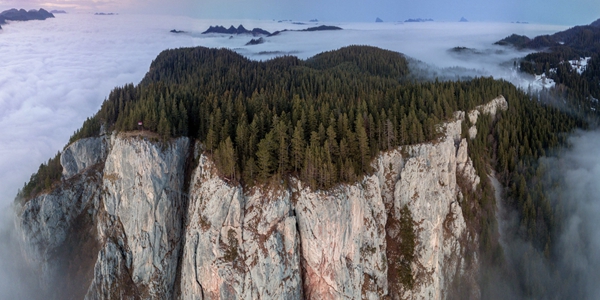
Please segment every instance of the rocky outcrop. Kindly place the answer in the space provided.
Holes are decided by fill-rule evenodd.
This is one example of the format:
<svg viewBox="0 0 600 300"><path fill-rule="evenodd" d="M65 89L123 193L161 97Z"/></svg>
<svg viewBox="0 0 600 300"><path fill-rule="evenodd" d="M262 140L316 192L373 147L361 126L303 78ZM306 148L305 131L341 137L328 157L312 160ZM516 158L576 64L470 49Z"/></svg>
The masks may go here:
<svg viewBox="0 0 600 300"><path fill-rule="evenodd" d="M19 208L21 231L28 254L42 265L47 279L60 270L55 254L84 232L89 236L84 249L77 244L75 256L85 252L91 258L72 274L85 274L78 283L84 289L77 294L88 299L356 299L440 299L448 296L449 285L455 278L477 273L477 263L465 262L466 241L478 239L469 235L460 205L461 194L456 178L465 178L472 189L477 189L480 181L468 155L468 144L461 131L466 113L458 112L454 120L440 126L443 136L433 142L401 147L384 153L373 161L374 173L351 185L344 184L327 191L313 191L295 178L277 185L259 186L248 189L222 178L211 161L187 137L157 144L134 134L80 140L65 149L61 162L65 170L63 183L53 191L30 200ZM402 245L407 242L402 223L408 216L414 230L414 257L410 262L411 286L400 283L397 275L404 256ZM495 113L506 105L504 98L499 98L476 109L482 113Z"/></svg>
<svg viewBox="0 0 600 300"><path fill-rule="evenodd" d="M262 37L257 39L252 39L247 43L244 45L248 46L253 45L257 45L265 43L265 41Z"/></svg>
<svg viewBox="0 0 600 300"><path fill-rule="evenodd" d="M473 110L468 113L469 120L472 125L469 130L469 138L474 139L477 134L477 130L476 125L478 118L481 114L486 115L496 116L499 110L503 111L508 109L508 104L506 100L503 96L500 96L483 105L478 106Z"/></svg>
<svg viewBox="0 0 600 300"><path fill-rule="evenodd" d="M85 210L91 208L94 202L98 202L101 192L101 174L96 170L91 170L86 173L79 175L50 193L39 196L29 201L19 209L21 213L18 225L26 245L25 249L29 257L42 264L42 268L44 275L51 268L55 250L64 243L75 220L79 215L93 212ZM44 276L49 279L52 276Z"/></svg>
<svg viewBox="0 0 600 300"><path fill-rule="evenodd" d="M304 277L304 292L308 299L350 299L360 297L371 299L379 299L387 294L387 263L385 259L385 237L386 211L381 195L380 182L376 176L368 176L361 183L349 186L342 186L327 192L313 192L298 183L297 192L296 209L302 248L301 256L303 261Z"/></svg>
<svg viewBox="0 0 600 300"><path fill-rule="evenodd" d="M477 186L480 182L480 178L476 173L475 169L474 169L472 160L468 156L468 147L466 139L462 139L458 148L457 157L457 170L458 174L463 176L467 181L472 184L471 189L475 190ZM471 134L471 131L468 132Z"/></svg>
<svg viewBox="0 0 600 300"><path fill-rule="evenodd" d="M92 138L88 138L79 140L70 145L61 153L60 162L63 168L63 176L68 179L89 167L105 161L107 156L107 141L105 137L96 137Z"/></svg>
<svg viewBox="0 0 600 300"><path fill-rule="evenodd" d="M465 222L458 201L457 169L462 167L464 172L474 172L471 165L465 163L470 158L457 155L456 143L461 142L457 153L461 154L460 146L466 146L466 141L460 138L461 133L460 128L461 120L446 124L446 136L437 143L416 145L405 149L410 155L400 175L400 179L396 185L394 196L395 214L399 214L398 209L407 205L417 226L418 237L416 245L416 261L412 264L415 275L415 288L411 290L405 290L401 298L418 299L441 299L449 283L457 274L451 272L460 268L462 254L464 249L460 242L461 237L465 234ZM480 181L477 177L473 187Z"/></svg>
<svg viewBox="0 0 600 300"><path fill-rule="evenodd" d="M17 226L22 237L22 247L33 265L37 265L41 270L40 277L44 288L59 291L55 294L57 299L61 298L62 292L72 295L84 295L86 287L93 276L92 267L96 259L83 253L89 251L92 256L99 250L94 225L97 213L96 208L102 197L102 174L103 162L101 161L94 165L81 169L79 173L63 180L60 185L50 192L36 197L25 203L17 203L16 211L19 216ZM93 144L82 141L81 145L89 145ZM84 153L94 152L89 149ZM76 159L84 160L83 156Z"/></svg>
<svg viewBox="0 0 600 300"><path fill-rule="evenodd" d="M190 141L186 138L177 139L164 147L141 139L112 136L111 141L111 150L106 160L104 169L102 202L99 208L103 214L98 226L99 238L104 244L95 266L95 276L86 299L111 299L117 291L121 297L133 289L144 298L161 299L168 299L173 297L182 231L182 223L187 201L184 191L185 166ZM123 288L124 282L131 283Z"/></svg>
<svg viewBox="0 0 600 300"><path fill-rule="evenodd" d="M498 96L498 97L483 105L478 106L477 105L476 110L486 115L496 116L499 110L507 110L508 108L508 104L506 100L503 96ZM472 123L476 123L476 121Z"/></svg>
<svg viewBox="0 0 600 300"><path fill-rule="evenodd" d="M193 176L185 244L184 248L180 291L183 299L302 299L302 291L299 249L299 239L289 191L283 190L255 189L246 196L240 187L230 185L218 176L213 164L203 154Z"/></svg>

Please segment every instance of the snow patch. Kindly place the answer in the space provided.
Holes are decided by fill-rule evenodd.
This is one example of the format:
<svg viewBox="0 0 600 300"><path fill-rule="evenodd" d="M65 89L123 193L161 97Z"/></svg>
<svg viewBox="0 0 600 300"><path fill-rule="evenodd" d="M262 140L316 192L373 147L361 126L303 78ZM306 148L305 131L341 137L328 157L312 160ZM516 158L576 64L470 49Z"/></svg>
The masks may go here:
<svg viewBox="0 0 600 300"><path fill-rule="evenodd" d="M581 75L587 68L587 66L591 57L587 57L583 58L583 57L578 60L572 60L568 61L570 64L573 70L575 70Z"/></svg>

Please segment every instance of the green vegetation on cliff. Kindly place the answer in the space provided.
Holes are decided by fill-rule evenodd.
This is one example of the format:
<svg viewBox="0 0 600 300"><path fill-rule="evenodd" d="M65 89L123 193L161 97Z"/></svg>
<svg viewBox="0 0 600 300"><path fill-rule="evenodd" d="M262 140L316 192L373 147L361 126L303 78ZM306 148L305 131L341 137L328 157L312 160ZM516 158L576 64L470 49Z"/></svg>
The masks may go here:
<svg viewBox="0 0 600 300"><path fill-rule="evenodd" d="M60 181L62 174L62 167L60 163L60 153L57 153L54 158L49 159L46 163L41 164L37 172L31 175L29 182L25 183L22 189L18 191L17 199L24 199L33 197L41 192L48 191L53 187L56 182Z"/></svg>

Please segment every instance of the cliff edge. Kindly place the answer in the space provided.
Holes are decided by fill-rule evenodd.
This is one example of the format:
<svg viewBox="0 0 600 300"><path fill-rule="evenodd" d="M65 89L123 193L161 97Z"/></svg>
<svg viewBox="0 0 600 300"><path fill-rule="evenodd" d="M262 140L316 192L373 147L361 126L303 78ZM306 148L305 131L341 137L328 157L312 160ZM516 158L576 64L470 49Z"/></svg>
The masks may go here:
<svg viewBox="0 0 600 300"><path fill-rule="evenodd" d="M68 146L62 154L63 178L58 187L17 206L18 224L24 248L34 264L39 265L46 288L60 290L54 297L64 299L332 299L442 299L447 297L454 279L472 286L473 298L480 298L476 279L478 271L477 255L465 254L479 238L467 226L461 207L462 192L458 180L466 178L468 188L477 190L480 180L468 154L467 133L473 138L477 131L461 132L467 115L472 126L482 114L494 115L508 106L504 97L499 97L471 112L457 112L454 119L440 125L441 136L435 141L397 148L383 153L373 160L374 172L352 185L342 184L326 191L314 190L295 178L280 184L248 188L235 184L220 176L210 157L202 153L202 145L188 138L180 138L165 142L155 142L147 138L121 134L83 139Z"/></svg>

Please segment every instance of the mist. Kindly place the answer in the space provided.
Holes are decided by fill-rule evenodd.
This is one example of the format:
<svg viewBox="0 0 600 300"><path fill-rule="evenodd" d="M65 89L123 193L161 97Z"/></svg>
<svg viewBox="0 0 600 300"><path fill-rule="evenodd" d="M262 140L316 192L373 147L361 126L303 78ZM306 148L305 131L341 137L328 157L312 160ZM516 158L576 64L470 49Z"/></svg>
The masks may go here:
<svg viewBox="0 0 600 300"><path fill-rule="evenodd" d="M569 291L572 295L579 291L585 299L597 299L600 295L600 253L597 249L600 249L600 207L600 156L597 155L600 148L600 131L592 132L578 132L570 140L572 147L558 162L559 166L555 172L560 172L554 176L563 176L564 186L556 189L552 193L554 202L563 209L563 230L560 235L557 252L562 254L558 263L559 269L564 269L566 273L573 276L569 281L573 284Z"/></svg>
<svg viewBox="0 0 600 300"><path fill-rule="evenodd" d="M14 222L14 213L10 210L0 212L0 294L2 299L29 299L33 300L40 299L44 299L45 292L41 286L37 276L39 273L34 264L23 255L20 246L20 240Z"/></svg>
<svg viewBox="0 0 600 300"><path fill-rule="evenodd" d="M600 130L594 131L576 131L569 139L569 147L557 151L557 155L539 159L539 165L545 172L543 178L545 194L551 202L554 210L558 231L554 236L554 248L547 252L534 248L532 244L520 238L517 213L501 205L499 224L501 236L501 242L510 270L499 271L495 270L486 270L495 286L489 288L492 298L505 299L509 294L511 299L598 299L600 295L600 251L600 217L600 157L597 152L600 147Z"/></svg>

